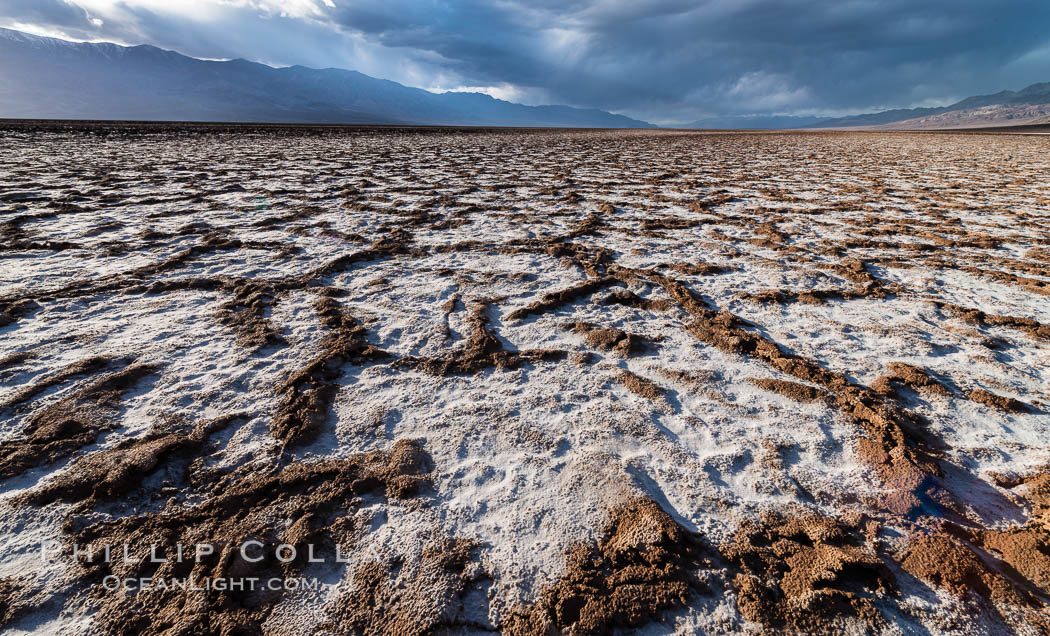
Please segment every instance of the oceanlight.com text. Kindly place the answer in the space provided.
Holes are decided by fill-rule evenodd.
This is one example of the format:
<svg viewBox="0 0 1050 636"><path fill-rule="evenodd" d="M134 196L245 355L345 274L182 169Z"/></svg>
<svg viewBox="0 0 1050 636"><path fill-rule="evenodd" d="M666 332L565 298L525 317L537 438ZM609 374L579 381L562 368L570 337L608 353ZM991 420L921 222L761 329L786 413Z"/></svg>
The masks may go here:
<svg viewBox="0 0 1050 636"><path fill-rule="evenodd" d="M157 590L204 591L296 591L301 590L316 591L329 584L322 584L317 578L295 577L287 578L273 577L205 578L197 580L191 580L183 578L155 578L151 577L137 578L122 578L115 575L109 575L104 578L102 582L104 588L109 591L123 590L127 592L133 592Z"/></svg>

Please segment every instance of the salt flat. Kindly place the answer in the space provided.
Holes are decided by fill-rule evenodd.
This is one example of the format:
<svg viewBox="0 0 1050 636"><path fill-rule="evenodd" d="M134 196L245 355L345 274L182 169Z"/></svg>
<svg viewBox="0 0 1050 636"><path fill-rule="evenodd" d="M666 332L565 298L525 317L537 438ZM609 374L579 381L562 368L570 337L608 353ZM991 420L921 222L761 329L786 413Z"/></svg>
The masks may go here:
<svg viewBox="0 0 1050 636"><path fill-rule="evenodd" d="M180 633L605 632L616 627L663 633L759 631L992 632L1046 633L1050 579L1050 141L1036 136L878 133L718 133L95 125L8 129L0 134L0 450L0 618L12 632ZM314 592L106 591L106 575L219 577L245 573L315 576L330 584ZM48 539L71 544L219 544L215 557L193 564L41 562L38 545ZM233 547L250 537L266 544L340 546L350 563L240 562Z"/></svg>

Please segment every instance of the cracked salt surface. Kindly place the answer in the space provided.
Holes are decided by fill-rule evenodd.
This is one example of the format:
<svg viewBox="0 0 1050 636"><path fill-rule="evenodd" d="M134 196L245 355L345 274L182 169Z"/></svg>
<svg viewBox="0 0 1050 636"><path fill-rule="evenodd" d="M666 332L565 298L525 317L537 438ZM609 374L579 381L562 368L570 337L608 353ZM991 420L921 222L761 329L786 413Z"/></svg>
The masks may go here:
<svg viewBox="0 0 1050 636"><path fill-rule="evenodd" d="M1050 324L1049 265L1031 250L1048 244L1045 139L955 135L695 135L652 133L355 133L259 135L245 145L236 133L116 135L88 143L84 133L6 132L4 142L21 159L0 164L0 190L33 192L39 198L0 203L7 244L2 251L0 309L30 300L0 332L0 357L30 351L33 357L0 370L0 401L88 356L106 355L162 364L160 372L123 395L112 429L55 462L44 462L0 485L6 514L0 578L19 582L23 604L9 628L79 633L92 621L92 594L71 567L37 567L29 554L36 539L60 538L71 504L21 505L16 498L74 469L77 460L144 435L171 415L190 423L239 412L246 417L210 440L203 465L234 474L389 449L395 440L416 439L429 455L431 489L418 500L366 499L354 548L387 564L419 561L421 547L435 535L477 541L475 574L435 622L467 632L500 627L564 577L570 545L600 541L609 512L632 498L647 497L717 552L743 522L771 511L808 510L832 519L861 512L882 524L879 553L901 584L901 597L877 599L886 623L848 613L828 618L837 630L947 630L961 601L935 593L897 563L911 536L944 520L993 529L1026 522L1027 508L988 475L1027 474L1049 463L1049 342L1010 327L974 325L936 307L934 300ZM888 401L923 418L923 431L906 431L932 444L944 506L891 513L874 502L899 487L879 477L859 447L868 433L844 409L829 401L801 401L755 384L770 379L822 387L750 354L701 342L688 329L697 319L655 276L682 281L701 303L742 320L743 329L860 386L871 387L893 361L922 367L951 389L948 397L905 388ZM284 448L267 430L282 401L282 382L312 363L334 330L319 320L315 302L326 293L365 328L364 342L388 353L385 359L326 358L336 390L328 402L305 384L317 430L301 444ZM563 357L504 368L495 363L468 375L437 376L397 365L400 359L449 357L472 345L479 301L490 335L503 351L558 350ZM741 613L730 575L723 596L696 592L645 629L654 633L758 629L754 618ZM179 505L192 506L213 495L193 488L176 468L161 462L121 506L85 514L96 520L161 511L166 502L148 491L154 480L174 483ZM321 627L337 597L288 594L253 629L273 633ZM81 389L89 378L78 376L0 413L2 441L19 440L32 415ZM582 322L644 336L651 344L630 357L592 348L568 323ZM508 315L548 294L607 274L617 279L605 288L515 321ZM233 295L219 283L239 278L273 288L229 321L217 319ZM808 302L755 300L767 291L850 290L857 297ZM267 323L283 341L258 346L238 344L238 327ZM965 397L976 387L1025 403L1021 412L1003 412ZM602 302L617 289L669 304L664 312ZM859 259L863 276L893 290L882 297L833 268ZM637 395L619 379L625 371L658 386L657 398ZM326 274L310 274L338 258L391 244ZM362 562L322 574L351 588ZM673 264L724 266L721 273L687 273ZM991 613L980 618L987 629L1017 624ZM142 269L192 250L199 250L156 271ZM63 250L38 246L42 241L75 243Z"/></svg>

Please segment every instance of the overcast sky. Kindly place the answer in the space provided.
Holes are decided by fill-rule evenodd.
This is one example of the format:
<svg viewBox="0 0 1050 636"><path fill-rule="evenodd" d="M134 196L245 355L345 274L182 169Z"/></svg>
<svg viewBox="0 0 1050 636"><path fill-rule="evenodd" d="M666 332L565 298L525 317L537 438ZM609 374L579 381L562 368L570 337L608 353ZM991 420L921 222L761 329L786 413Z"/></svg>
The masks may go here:
<svg viewBox="0 0 1050 636"><path fill-rule="evenodd" d="M73 39L152 44L202 58L244 58L279 66L341 67L431 90L481 90L494 96L528 104L557 103L606 109L662 124L735 114L838 114L947 103L969 95L1015 89L1050 79L1050 0L495 0L491 1L331 0L0 0L0 26Z"/></svg>

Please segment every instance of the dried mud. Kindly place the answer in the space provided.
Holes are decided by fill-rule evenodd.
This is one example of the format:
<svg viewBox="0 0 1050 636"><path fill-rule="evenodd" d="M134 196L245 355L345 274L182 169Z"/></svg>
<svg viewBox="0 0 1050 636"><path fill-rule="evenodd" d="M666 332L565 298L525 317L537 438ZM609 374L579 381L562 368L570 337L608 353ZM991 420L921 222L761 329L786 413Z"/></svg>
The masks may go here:
<svg viewBox="0 0 1050 636"><path fill-rule="evenodd" d="M601 328L585 322L565 323L562 328L584 336L584 341L588 346L602 351L613 352L623 357L630 357L645 352L650 346L649 340L643 336L632 334L616 328Z"/></svg>
<svg viewBox="0 0 1050 636"><path fill-rule="evenodd" d="M161 366L153 364L128 364L123 369L104 376L28 416L21 432L13 438L0 443L0 478L5 479L20 475L30 469L50 464L67 457L77 450L95 442L101 433L115 428L114 415L120 403L121 396L142 378L156 373Z"/></svg>
<svg viewBox="0 0 1050 636"><path fill-rule="evenodd" d="M138 546L213 545L215 553L181 563L170 553L167 562L107 560L98 553L82 560L81 582L90 584L112 574L125 578L190 579L202 587L205 578L226 579L251 576L288 576L300 573L308 556L308 545L321 546L332 552L338 544L348 551L358 531L351 513L361 504L361 497L375 492L388 498L413 497L426 482L427 459L423 450L412 442L400 441L391 450L341 459L293 463L277 470L253 469L229 476L211 487L210 494L200 505L169 505L163 511L93 523L72 519L65 524L69 541L82 545ZM179 633L257 633L282 594L269 591L154 588L132 596L103 595L95 623L106 633L170 634ZM294 561L282 562L277 559L277 545L292 545L298 553ZM258 555L244 555L240 546L249 539L262 545Z"/></svg>
<svg viewBox="0 0 1050 636"><path fill-rule="evenodd" d="M321 352L305 366L293 372L276 387L279 402L270 426L271 434L285 446L296 446L310 442L320 433L339 387L334 381L341 376L347 364L359 364L386 359L388 354L367 342L367 330L330 296L321 296L314 305L322 324L331 331L318 345Z"/></svg>
<svg viewBox="0 0 1050 636"><path fill-rule="evenodd" d="M1050 629L1050 618L1047 614L1045 601L1033 596L1010 580L963 543L946 534L931 534L915 539L901 560L901 565L904 570L934 587L945 591L972 607L992 613L998 618L998 629L1004 631L1019 631L1030 628L1042 633Z"/></svg>
<svg viewBox="0 0 1050 636"><path fill-rule="evenodd" d="M604 288L617 283L616 279L609 277L598 279L593 279L566 289L546 294L540 300L525 307L513 311L506 315L508 320L520 320L530 315L538 315L563 306L590 295Z"/></svg>
<svg viewBox="0 0 1050 636"><path fill-rule="evenodd" d="M679 525L651 499L638 499L611 511L601 537L595 544L575 544L567 550L566 573L554 584L544 589L535 605L517 610L500 627L502 633L519 636L555 633L592 634L608 633L617 628L640 627L667 610L684 607L693 595L708 591L696 574L707 566L701 541Z"/></svg>
<svg viewBox="0 0 1050 636"><path fill-rule="evenodd" d="M489 327L487 314L490 303L483 300L475 303L471 309L468 321L470 332L465 346L445 357L435 358L403 357L396 362L397 366L421 371L438 376L475 374L489 367L502 371L515 369L526 363L548 360L560 360L566 358L566 352L559 350L506 350L502 342Z"/></svg>
<svg viewBox="0 0 1050 636"><path fill-rule="evenodd" d="M56 479L19 497L18 502L36 505L41 505L59 501L77 503L88 509L99 503L119 500L142 486L143 481L159 468L180 459L187 463L201 455L210 435L225 428L232 422L243 417L236 415L217 418L191 427L174 420L158 426L142 437L122 441L112 448L96 452L78 459ZM192 479L187 473L183 479L188 482ZM190 467L184 466L185 473Z"/></svg>
<svg viewBox="0 0 1050 636"><path fill-rule="evenodd" d="M876 607L877 600L898 595L897 580L869 541L877 534L877 522L859 518L849 523L808 514L793 516L771 514L761 519L744 523L727 543L719 546L719 550L736 572L733 582L738 594L737 605L743 617L769 627L807 633L844 630L843 619L852 618L872 628L883 626L886 620Z"/></svg>
<svg viewBox="0 0 1050 636"><path fill-rule="evenodd" d="M636 395L652 401L658 401L663 397L665 393L664 389L654 382L627 370L623 370L615 375L616 381L623 386L630 392Z"/></svg>
<svg viewBox="0 0 1050 636"><path fill-rule="evenodd" d="M373 560L363 565L353 576L353 590L335 600L327 618L317 631L321 634L360 634L369 635L392 634L429 634L439 630L476 627L458 617L467 587L481 574L476 573L476 545L468 540L444 538L425 545L418 560L389 565Z"/></svg>

